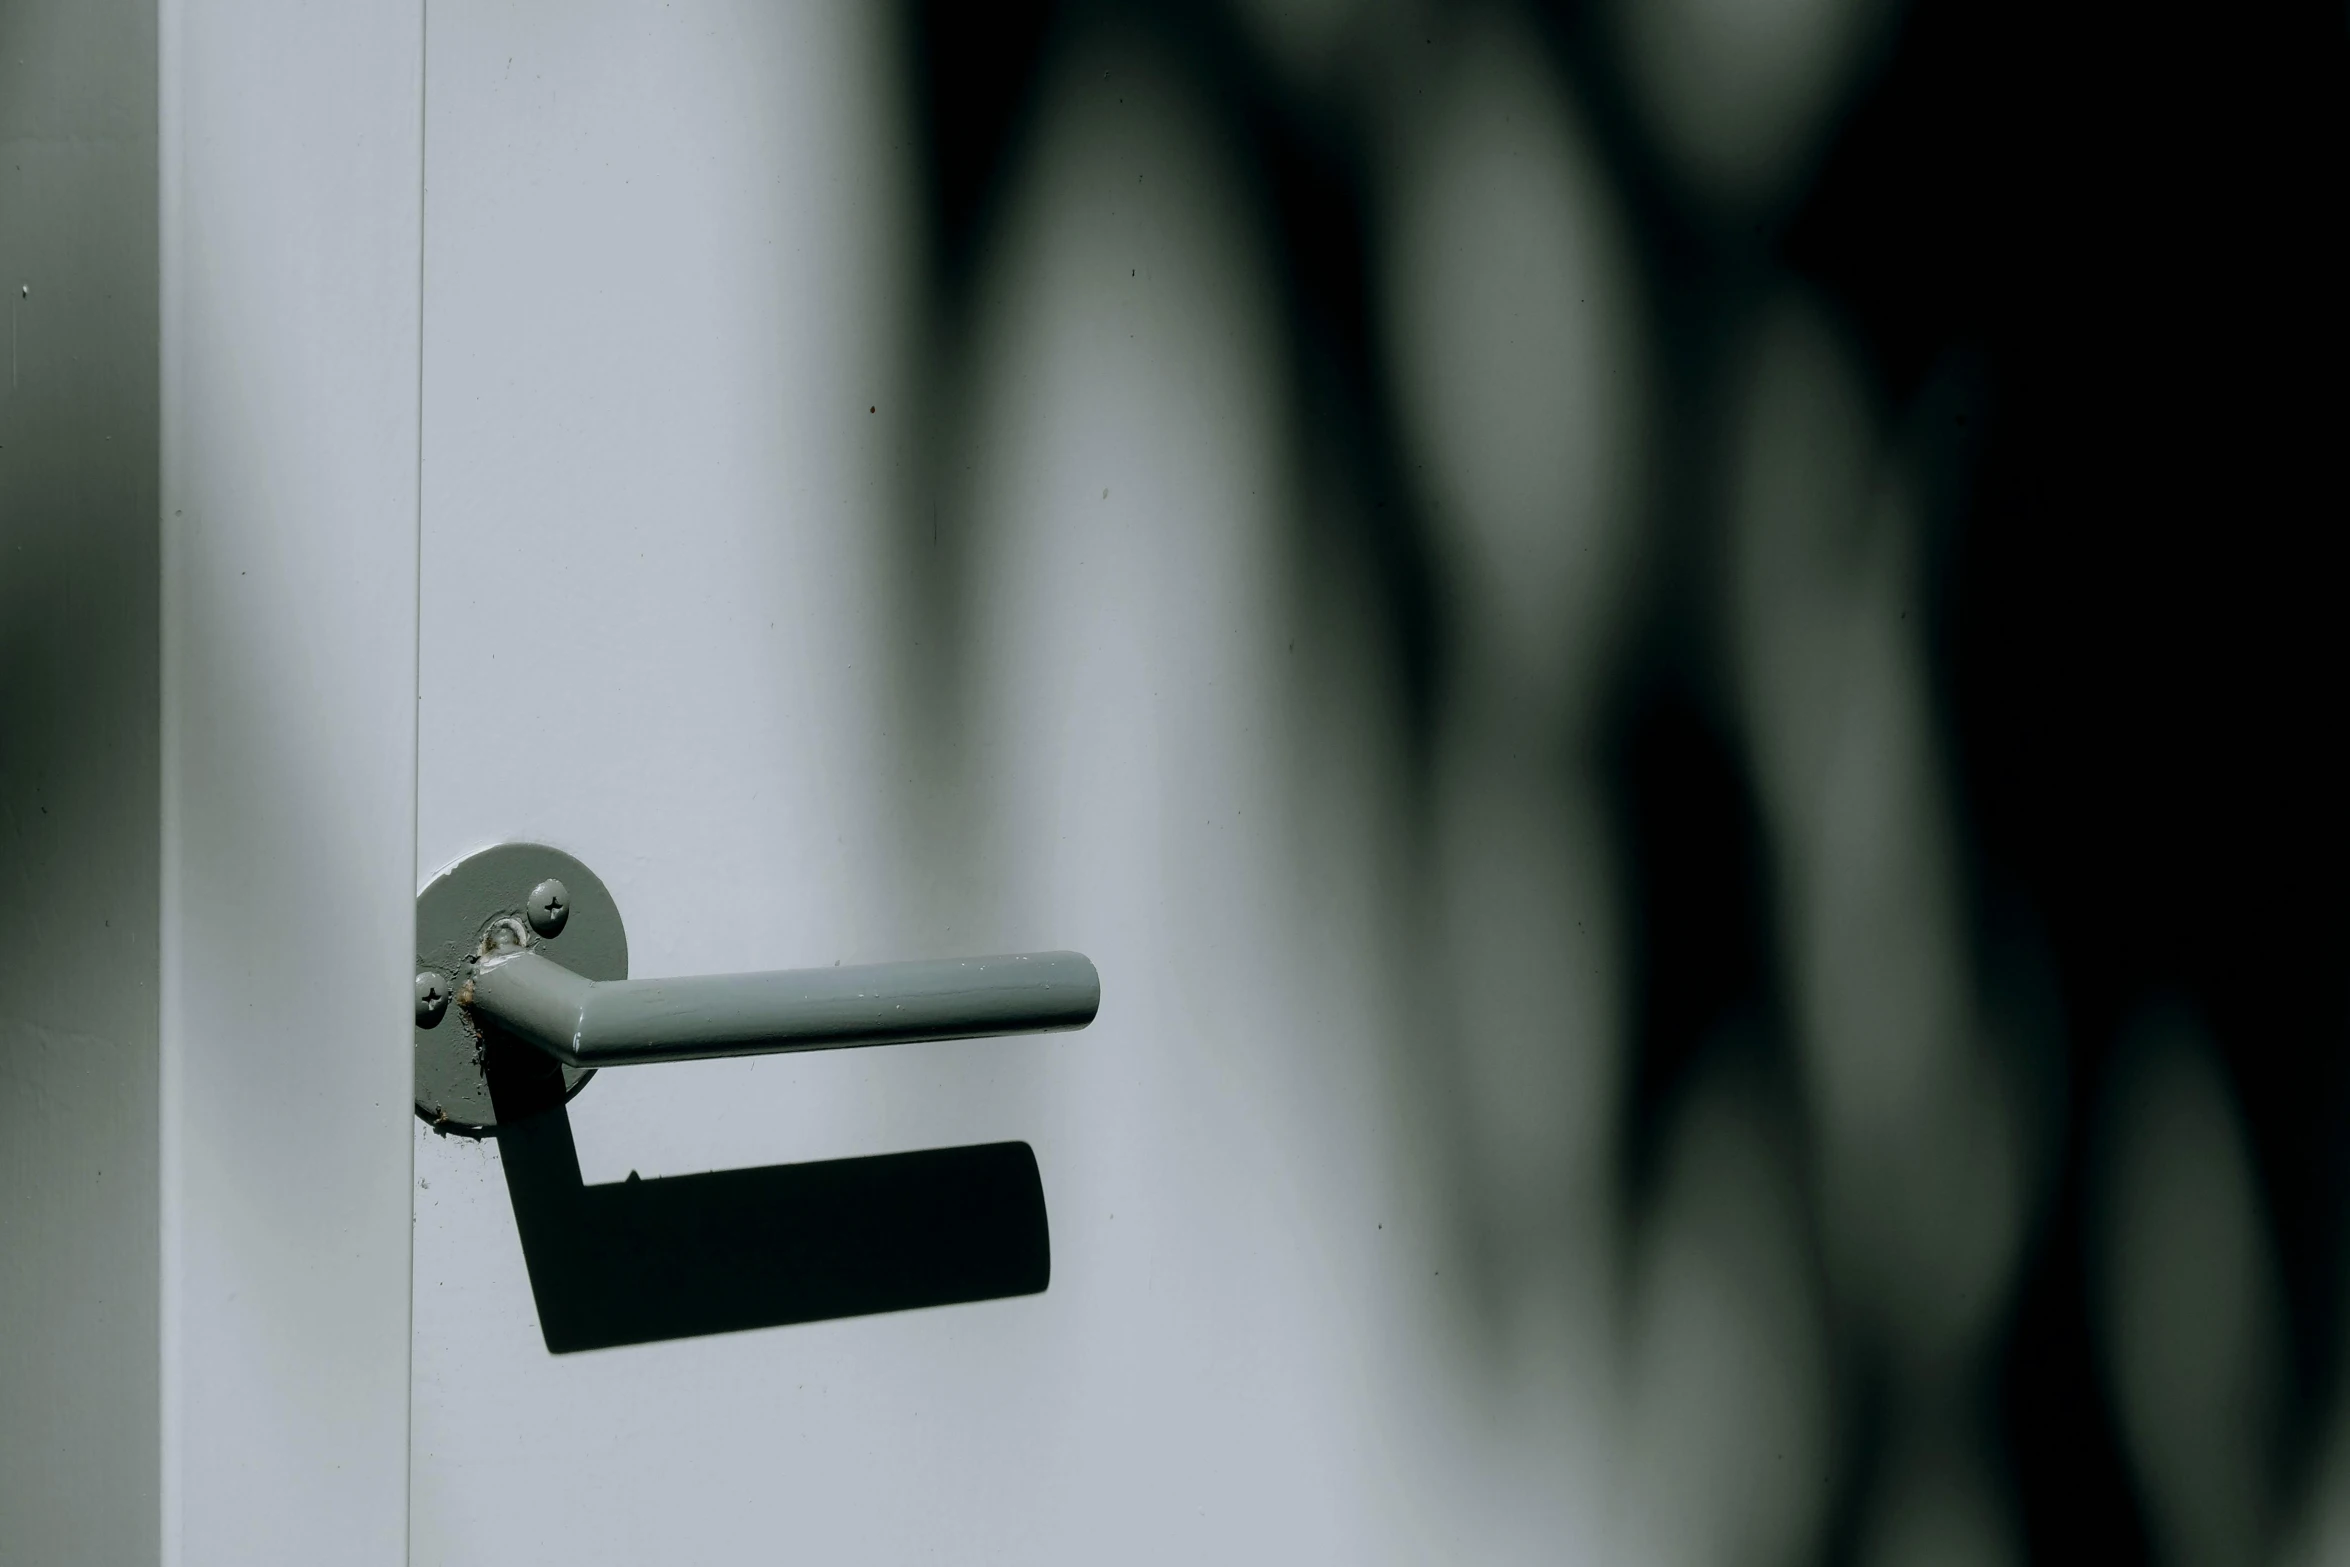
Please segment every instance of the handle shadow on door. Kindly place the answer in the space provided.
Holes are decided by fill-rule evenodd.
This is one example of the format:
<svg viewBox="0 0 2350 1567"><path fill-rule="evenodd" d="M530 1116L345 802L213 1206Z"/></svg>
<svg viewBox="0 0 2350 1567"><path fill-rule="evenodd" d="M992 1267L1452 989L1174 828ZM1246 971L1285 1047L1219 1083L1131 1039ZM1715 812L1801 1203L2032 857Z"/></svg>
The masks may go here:
<svg viewBox="0 0 2350 1567"><path fill-rule="evenodd" d="M1038 1293L1050 1283L1049 1231L1038 1165L1027 1143L1012 1142L590 1185L583 1182L567 1110L547 1101L543 1056L515 1042L490 1049L489 1078L501 1110L497 1142L545 1344L553 1354Z"/></svg>

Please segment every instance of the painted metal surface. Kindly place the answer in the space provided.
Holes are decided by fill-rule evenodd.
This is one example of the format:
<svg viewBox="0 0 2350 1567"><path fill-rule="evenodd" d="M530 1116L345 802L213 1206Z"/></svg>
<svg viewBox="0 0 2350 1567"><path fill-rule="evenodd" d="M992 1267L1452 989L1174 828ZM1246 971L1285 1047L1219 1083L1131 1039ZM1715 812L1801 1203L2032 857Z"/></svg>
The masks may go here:
<svg viewBox="0 0 2350 1567"><path fill-rule="evenodd" d="M625 981L592 981L533 949L481 961L460 1001L568 1066L588 1068L1072 1030L1090 1023L1100 1007L1100 981L1092 964L1080 954L1064 952Z"/></svg>
<svg viewBox="0 0 2350 1567"><path fill-rule="evenodd" d="M1060 952L627 981L626 933L609 890L583 862L542 844L503 844L467 857L434 878L418 898L414 1100L419 1117L437 1131L472 1134L495 1128L501 1119L489 1068L505 1040L527 1042L561 1064L560 1083L545 1099L558 1104L580 1090L595 1068L1077 1029L1091 1023L1100 1005L1099 975L1081 954Z"/></svg>
<svg viewBox="0 0 2350 1567"><path fill-rule="evenodd" d="M628 974L628 935L612 895L592 870L572 856L541 844L508 842L465 857L433 877L416 900L415 949L420 982L428 975L454 1000L490 937L503 933L518 951L521 941L534 940L570 972L588 980L620 980ZM420 1120L440 1131L470 1135L493 1129L501 1120L486 1069L492 1044L466 1007L458 1003L431 1021L418 1014L413 1035L415 1109ZM566 886L566 916L554 933L522 936L538 886L558 879ZM545 1100L558 1104L580 1090L593 1072L575 1066L557 1068Z"/></svg>

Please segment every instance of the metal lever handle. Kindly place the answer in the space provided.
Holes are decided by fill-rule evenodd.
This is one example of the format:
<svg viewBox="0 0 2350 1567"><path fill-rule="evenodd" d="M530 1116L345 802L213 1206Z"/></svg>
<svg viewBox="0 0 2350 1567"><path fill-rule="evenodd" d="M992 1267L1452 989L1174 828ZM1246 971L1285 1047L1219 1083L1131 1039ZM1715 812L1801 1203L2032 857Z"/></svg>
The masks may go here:
<svg viewBox="0 0 2350 1567"><path fill-rule="evenodd" d="M1084 1028L1097 1014L1100 996L1099 975L1087 957L1067 952L664 979L591 980L530 949L484 960L457 997L458 1002L570 1067L585 1068Z"/></svg>
<svg viewBox="0 0 2350 1567"><path fill-rule="evenodd" d="M487 1135L567 1101L603 1066L1080 1028L1093 1021L1100 1001L1100 978L1087 958L1070 952L673 979L631 979L625 931L617 903L593 870L570 854L539 843L506 843L478 851L451 865L420 892L417 909L413 1101L420 1119L445 1134Z"/></svg>

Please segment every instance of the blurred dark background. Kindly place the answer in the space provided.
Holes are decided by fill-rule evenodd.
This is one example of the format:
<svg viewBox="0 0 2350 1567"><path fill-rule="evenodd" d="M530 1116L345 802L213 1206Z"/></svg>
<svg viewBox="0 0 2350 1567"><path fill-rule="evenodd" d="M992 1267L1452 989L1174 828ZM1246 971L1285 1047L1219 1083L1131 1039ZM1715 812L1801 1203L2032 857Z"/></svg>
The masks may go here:
<svg viewBox="0 0 2350 1567"><path fill-rule="evenodd" d="M2194 1016L2239 1110L2285 1291L2287 1392L2273 1468L2280 1498L2316 1494L2342 1334L2350 1111L2346 1018L2340 588L2345 17L2339 6L2180 9L1919 0L1852 24L1866 39L1824 98L1817 149L1737 199L1708 200L1650 132L1615 10L1527 6L1516 22L1575 100L1624 211L1654 313L1661 414L1659 567L1601 724L1608 787L1631 845L1640 968L1627 1137L1635 1172L1681 1074L1726 1015L1783 1010L1756 787L1706 661L1709 575L1718 568L1707 468L1730 323L1790 278L1838 321L1926 481L1928 662L1961 845L1961 898L1979 952L2019 951L2048 1000L2050 1155L1997 1343L1996 1419L2028 1559L2148 1560L2146 1510L2102 1372L2090 1281L2092 1161L2114 1056L2149 1005ZM1382 124L1412 92L1414 45L1436 51L1466 12L1312 5L1323 31L1319 71L1299 71L1255 8L1021 2L987 7L928 1L910 11L908 71L926 130L933 297L951 335L1003 193L1028 149L1040 83L1078 41L1112 27L1138 32L1222 117L1258 182L1250 194L1284 287L1294 379L1312 436L1352 474L1417 723L1434 726L1451 640L1430 576L1428 508L1397 459L1394 348L1379 311ZM1861 1560L1872 1372L1847 1365L1857 1439L1822 1559Z"/></svg>
<svg viewBox="0 0 2350 1567"><path fill-rule="evenodd" d="M2315 1440L2320 1391L2335 1382L2346 1174L2343 798L2339 444L2342 337L2343 15L2334 8L2243 7L2216 12L1929 4L1913 7L1885 73L1853 115L1785 240L1788 260L1846 304L1889 385L1912 385L1945 344L1981 353L1987 416L1953 528L1938 639L1979 885L2028 901L2047 925L2069 1042L2065 1171L2010 1328L2002 1397L2036 1560L2144 1560L2141 1524L2094 1379L2081 1275L2081 1152L2101 1073L2130 1013L2151 990L2186 997L2207 1019L2241 1103L2287 1278L2297 1437Z"/></svg>
<svg viewBox="0 0 2350 1567"><path fill-rule="evenodd" d="M2296 1451L2315 1443L2322 1390L2336 1382L2346 1175L2343 799L2339 440L2343 253L2344 17L2337 8L2248 7L2206 12L1922 4L1912 10L1885 73L1854 115L1786 240L1788 259L1846 303L1889 384L1910 385L1945 343L1976 345L1985 374L1986 426L1953 528L1938 639L1978 884L2028 901L2047 925L2069 1050L2065 1160L2047 1229L2029 1264L2005 1356L2003 1402L2036 1560L2143 1560L2141 1525L2094 1379L2081 1281L2081 1157L2101 1075L2130 1014L2150 991L2177 994L2203 1013L2241 1102L2287 1285Z"/></svg>

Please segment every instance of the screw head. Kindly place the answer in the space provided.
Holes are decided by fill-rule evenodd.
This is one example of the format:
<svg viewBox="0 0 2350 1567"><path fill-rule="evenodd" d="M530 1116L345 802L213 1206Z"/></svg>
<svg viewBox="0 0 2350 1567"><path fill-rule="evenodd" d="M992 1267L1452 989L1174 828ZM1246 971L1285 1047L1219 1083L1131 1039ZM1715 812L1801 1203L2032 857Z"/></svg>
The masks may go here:
<svg viewBox="0 0 2350 1567"><path fill-rule="evenodd" d="M450 987L443 975L430 971L419 971L414 980L415 1020L418 1027L428 1029L435 1027L445 1014L450 996Z"/></svg>
<svg viewBox="0 0 2350 1567"><path fill-rule="evenodd" d="M560 880L550 878L540 882L531 892L526 911L531 928L541 937L551 938L560 933L568 919L571 905L567 889Z"/></svg>

